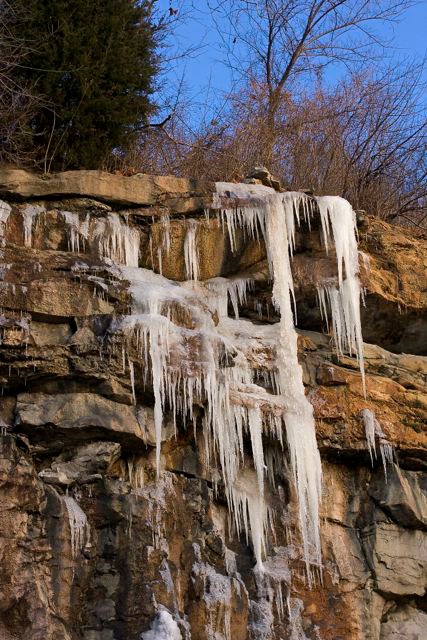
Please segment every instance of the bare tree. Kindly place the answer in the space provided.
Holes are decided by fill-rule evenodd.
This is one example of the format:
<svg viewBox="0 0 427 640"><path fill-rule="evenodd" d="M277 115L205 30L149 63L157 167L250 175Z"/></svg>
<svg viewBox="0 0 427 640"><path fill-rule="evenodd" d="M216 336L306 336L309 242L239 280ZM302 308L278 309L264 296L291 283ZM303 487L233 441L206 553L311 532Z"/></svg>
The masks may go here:
<svg viewBox="0 0 427 640"><path fill-rule="evenodd" d="M383 52L373 30L377 20L394 20L411 3L401 2L253 0L218 0L211 7L214 16L222 12L218 27L227 45L230 63L240 72L242 81L236 90L218 97L208 88L201 108L197 116L182 83L169 118L143 132L139 145L128 159L133 170L186 175L213 180L240 180L258 162L266 163L288 188L312 187L318 194L332 193L348 198L354 206L384 219L424 226L427 219L427 135L426 110L423 101L423 64L398 62L393 65L374 59L372 64L367 63L374 52ZM344 79L335 86L323 83L321 69L336 59L348 66ZM224 34L224 24L230 25Z"/></svg>
<svg viewBox="0 0 427 640"><path fill-rule="evenodd" d="M273 161L275 120L284 93L296 78L318 72L333 61L349 66L372 57L374 49L382 48L384 44L374 30L379 23L396 20L413 2L409 0L210 0L209 5L227 51L229 65L244 76L246 84L256 89L263 105L264 129L261 133L265 141L262 161L270 165Z"/></svg>
<svg viewBox="0 0 427 640"><path fill-rule="evenodd" d="M26 9L17 1L12 3L5 0L0 0L0 160L23 164L31 160L32 154L29 146L31 142L32 134L29 127L29 123L33 110L40 100L35 94L30 84L17 82L15 72L24 62L30 45L14 35L16 29L26 18Z"/></svg>
<svg viewBox="0 0 427 640"><path fill-rule="evenodd" d="M427 127L426 110L421 95L426 87L421 81L423 66L412 64L373 73L368 70L352 75L334 89L318 88L314 95L301 98L279 111L282 129L279 125L279 137L287 162L282 164L281 173L294 188L308 183L319 193L335 193L350 199L355 207L366 209L371 213L385 219L402 221L408 218L419 225L427 211L427 182L425 168L427 153Z"/></svg>

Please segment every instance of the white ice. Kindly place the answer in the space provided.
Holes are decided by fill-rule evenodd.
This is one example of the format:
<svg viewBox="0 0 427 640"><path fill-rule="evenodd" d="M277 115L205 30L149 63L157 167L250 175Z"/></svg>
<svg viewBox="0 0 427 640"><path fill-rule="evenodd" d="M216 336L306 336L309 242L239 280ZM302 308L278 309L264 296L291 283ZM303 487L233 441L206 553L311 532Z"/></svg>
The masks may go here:
<svg viewBox="0 0 427 640"><path fill-rule="evenodd" d="M24 236L24 244L27 248L32 246L32 238L33 228L34 222L41 213L45 212L44 206L36 205L27 205L22 211L23 224Z"/></svg>
<svg viewBox="0 0 427 640"><path fill-rule="evenodd" d="M219 317L228 317L228 304L230 301L235 318L239 319L239 307L247 302L247 292L253 288L254 282L252 278L246 277L237 277L233 278L215 277L204 282L205 285L213 294L207 303L217 312Z"/></svg>
<svg viewBox="0 0 427 640"><path fill-rule="evenodd" d="M377 456L376 449L376 438L378 438L380 453L383 465L385 477L387 480L387 464L394 464L394 450L393 445L390 444L381 426L374 413L366 408L359 412L365 429L365 435L367 442L372 466L374 460Z"/></svg>
<svg viewBox="0 0 427 640"><path fill-rule="evenodd" d="M273 278L273 299L281 314L279 343L277 350L277 362L280 390L285 406L284 418L292 468L298 495L300 522L307 573L310 578L310 563L321 565L321 554L319 524L319 505L321 497L321 462L316 440L315 423L313 409L305 394L302 369L298 361L297 336L294 326L291 304L293 285L289 254L289 241L285 221L289 216L288 209L294 211L301 203L301 194L296 194L294 198L289 196L283 201L280 196L273 196L267 203L267 231L266 242L270 266Z"/></svg>
<svg viewBox="0 0 427 640"><path fill-rule="evenodd" d="M338 283L319 283L318 292L325 314L328 301L332 317L333 333L338 353L342 354L345 349L351 354L355 353L358 358L364 391L365 385L364 357L360 313L361 288L358 275L359 271L359 256L357 240L357 234L356 215L349 202L339 196L324 196L316 198L320 212L324 243L327 252L333 240L337 261Z"/></svg>
<svg viewBox="0 0 427 640"><path fill-rule="evenodd" d="M164 214L160 216L161 235L162 234L161 240L157 249L157 255L159 271L162 276L163 270L163 255L169 253L171 245L170 222L170 218L169 214ZM152 239L150 236L150 247L152 247Z"/></svg>
<svg viewBox="0 0 427 640"><path fill-rule="evenodd" d="M109 258L117 264L121 264L133 267L138 267L139 255L140 237L137 229L122 221L118 214L110 211L107 216L97 220L93 234L93 238L98 242L99 251L101 256Z"/></svg>
<svg viewBox="0 0 427 640"><path fill-rule="evenodd" d="M178 625L168 610L163 609L158 612L150 630L142 633L140 636L140 640L182 640L182 635L178 626Z"/></svg>
<svg viewBox="0 0 427 640"><path fill-rule="evenodd" d="M232 596L233 586L237 581L228 575L224 575L216 571L214 567L207 563L202 561L200 546L194 542L193 547L195 557L195 561L192 568L192 581L201 581L203 586L203 601L205 602L208 613L204 629L206 640L232 640L231 630L232 602Z"/></svg>
<svg viewBox="0 0 427 640"><path fill-rule="evenodd" d="M11 207L8 203L1 200L0 201L0 239L4 234L5 228L10 214L11 212Z"/></svg>
<svg viewBox="0 0 427 640"><path fill-rule="evenodd" d="M266 538L269 522L269 515L267 506L260 488L259 477L254 471L246 467L240 471L238 478L237 477L231 490L232 498L231 503L235 526L238 532L245 532L247 539L250 532L256 562L256 566L259 571L263 571L263 557L266 551Z"/></svg>
<svg viewBox="0 0 427 640"><path fill-rule="evenodd" d="M187 228L184 243L185 270L186 274L186 279L195 281L199 280L199 252L197 242L197 234L198 228L197 221L191 219L187 221Z"/></svg>
<svg viewBox="0 0 427 640"><path fill-rule="evenodd" d="M133 391L136 395L133 362L136 347L146 375L152 378L156 440L156 467L160 475L160 455L164 414L167 410L194 424L193 404L204 404L203 431L208 464L219 466L227 499L236 530L251 535L257 567L261 570L266 548L266 535L271 525L267 481L272 482L267 471L273 467L264 450L263 431L282 444L282 423L285 427L293 475L298 494L300 522L307 573L310 579L310 565L320 566L319 505L321 493L321 465L316 441L313 409L305 395L301 367L298 362L297 341L292 307L293 289L291 255L295 247L296 229L302 218L309 224L315 209L312 200L303 194L290 192L279 194L266 186L219 183L214 202L229 237L231 247L236 248L238 230L254 238L265 239L273 285L274 302L282 317L278 325L257 325L238 318L238 308L245 300L251 281L246 278L199 280L197 221L189 221L185 242L186 271L191 283L176 283L150 271L138 268L112 232L99 234L101 239L109 238L106 253L116 262L133 262L134 266L110 266L114 275L128 281L132 304L131 314L115 321L115 329L124 334L124 362L130 373ZM357 302L353 299L359 295L357 275L353 260L354 229L350 207L331 199L320 202L325 243L335 242L339 273L337 290L343 299L335 302L341 311L333 316L333 321L346 327L340 331L353 337L358 347ZM245 460L244 438L251 442L253 467ZM340 210L345 210L346 223L335 220ZM328 293L323 293L322 307L325 314ZM229 301L236 318L228 318Z"/></svg>
<svg viewBox="0 0 427 640"><path fill-rule="evenodd" d="M80 249L85 247L85 242L89 236L89 230L90 216L88 212L83 221L81 221L78 214L74 212L64 211L60 212L64 219L67 226L67 230L69 250L73 252L80 252Z"/></svg>
<svg viewBox="0 0 427 640"><path fill-rule="evenodd" d="M86 515L81 508L75 499L69 496L64 496L63 499L67 508L71 537L71 545L73 558L76 558L78 552L82 549L89 527Z"/></svg>

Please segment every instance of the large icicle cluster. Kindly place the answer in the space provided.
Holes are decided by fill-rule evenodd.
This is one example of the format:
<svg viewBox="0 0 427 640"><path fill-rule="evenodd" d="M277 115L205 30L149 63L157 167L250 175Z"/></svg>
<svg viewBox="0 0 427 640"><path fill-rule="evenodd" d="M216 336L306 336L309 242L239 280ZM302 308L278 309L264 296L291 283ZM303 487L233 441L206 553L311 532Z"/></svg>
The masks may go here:
<svg viewBox="0 0 427 640"><path fill-rule="evenodd" d="M284 211L286 221L300 208L301 194L286 193L284 198L275 195L269 200L267 212L267 235L266 240L271 272L273 276L273 299L281 314L279 341L277 348L277 363L280 393L284 402L284 419L293 472L299 500L300 521L307 567L310 560L319 565L321 560L319 525L319 506L321 495L321 462L316 440L314 415L312 406L305 395L302 370L298 360L297 335L294 326L291 304L291 296L293 288L289 248L292 239L287 236L287 224L284 224Z"/></svg>
<svg viewBox="0 0 427 640"><path fill-rule="evenodd" d="M32 247L32 241L33 227L37 220L39 215L45 212L45 208L39 205L27 205L22 211L23 226L24 236L24 247Z"/></svg>
<svg viewBox="0 0 427 640"><path fill-rule="evenodd" d="M82 220L77 212L63 210L58 212L65 222L68 242L68 249L73 252L85 251L87 244L95 248L101 257L111 259L114 263L137 267L139 260L140 236L137 228L128 224L128 219L120 216L114 212L107 212L105 216L100 218L91 217L89 212ZM32 247L34 230L41 222L46 211L45 207L38 205L27 205L21 210L24 247ZM0 200L0 239L3 234L6 222L10 213L10 206ZM166 248L169 249L169 240L166 240Z"/></svg>
<svg viewBox="0 0 427 640"><path fill-rule="evenodd" d="M279 325L257 325L238 318L238 311L253 283L250 278L216 278L200 282L198 235L198 221L189 219L184 243L185 268L190 282L176 283L150 271L137 267L138 242L111 215L98 234L102 254L125 266L111 266L114 274L129 282L132 305L130 314L118 320L112 329L123 334L123 367L128 369L135 399L135 359L143 364L145 383L149 378L154 394L157 474L160 474L162 430L165 412L171 412L174 420L191 421L196 427L195 403L204 405L203 429L207 463L219 467L234 529L251 535L257 566L261 572L266 550L266 535L274 525L269 496L275 462L264 449L263 433L282 444L282 433L284 424L294 480L298 495L303 552L309 578L312 565L320 567L319 505L321 496L321 463L316 441L313 409L304 392L302 370L298 361L297 340L294 319L296 315L291 265L297 227L303 218L309 225L317 203L303 193L289 192L281 194L260 185L217 183L213 206L229 238L231 250L236 249L239 233L265 241L273 284L273 301L281 316ZM327 249L333 240L337 257L338 273L332 315L338 350L355 350L363 367L359 309L358 255L353 213L349 203L339 198L318 198L317 204L321 214L324 241ZM162 220L163 236L158 263L161 271L161 255L170 248L169 219ZM319 289L323 312L333 294ZM252 462L245 458L244 440L251 443ZM230 305L235 318L227 317Z"/></svg>
<svg viewBox="0 0 427 640"><path fill-rule="evenodd" d="M105 218L101 218L97 221L93 236L98 242L101 256L110 258L114 262L134 267L138 267L139 251L139 234L137 229L126 224L122 221L118 214L110 212Z"/></svg>
<svg viewBox="0 0 427 640"><path fill-rule="evenodd" d="M325 196L316 198L320 212L325 249L328 251L332 237L337 259L338 281L321 283L318 287L318 292L320 307L326 320L328 316L328 306L332 320L332 328L337 350L340 355L345 351L356 354L360 364L363 385L365 388L365 381L362 333L360 319L360 304L361 290L358 276L359 268L359 255L357 243L357 232L355 212L347 201L339 197Z"/></svg>
<svg viewBox="0 0 427 640"><path fill-rule="evenodd" d="M247 299L247 292L253 288L253 279L249 278L229 278L217 277L205 281L205 284L213 294L209 304L214 307L220 318L228 317L228 304L231 303L235 318L239 319L239 306L245 304Z"/></svg>
<svg viewBox="0 0 427 640"><path fill-rule="evenodd" d="M90 215L87 213L83 221L80 220L78 213L66 211L61 211L61 213L67 226L69 250L80 253L80 250L85 248L85 243L88 239L89 235L89 231Z"/></svg>

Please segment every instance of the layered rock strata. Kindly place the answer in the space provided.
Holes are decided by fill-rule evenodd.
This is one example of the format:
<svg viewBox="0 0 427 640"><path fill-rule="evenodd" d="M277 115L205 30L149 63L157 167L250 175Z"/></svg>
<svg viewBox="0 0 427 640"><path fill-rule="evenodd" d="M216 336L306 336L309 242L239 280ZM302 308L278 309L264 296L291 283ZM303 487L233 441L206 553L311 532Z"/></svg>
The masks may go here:
<svg viewBox="0 0 427 640"><path fill-rule="evenodd" d="M426 434L426 239L368 217L359 231L361 278L366 295L361 320L365 344L366 398L356 358L336 352L322 320L316 298L319 284L336 274L336 257L325 254L318 217L296 229L293 268L299 332L298 345L307 396L313 405L323 469L321 515L322 564L310 588L305 572L298 521L298 501L286 454L265 427L263 435L265 461L273 480L267 489L273 519L261 570L257 570L253 540L237 532L228 511L224 483L207 454L201 424L206 407L203 397L194 397L193 421L174 420L171 406L164 415L159 461L156 457L155 393L149 372L152 365L129 345L123 362L123 337L115 328L132 306L132 269L143 268L180 283L187 279L191 265L189 229L196 229L199 279L219 287L225 278L237 284L229 291L228 315L240 314L244 341L276 328L278 315L271 302L272 290L264 242L237 230L233 246L212 206L215 187L182 180L146 176L126 178L93 172L75 172L43 178L19 170L0 170L1 281L0 286L0 424L2 429L0 459L0 545L3 571L0 576L0 637L6 640L133 640L161 637L161 633L194 640L243 639L355 639L421 638L426 624ZM192 332L197 321L191 293L169 305L169 316L176 325ZM270 390L274 358L272 343L261 339L250 353L264 373L264 387ZM375 451L373 462L362 411L369 410L379 423L382 434L374 433ZM253 468L250 438L245 434L242 479ZM385 441L393 448L393 463L383 466L380 454ZM198 314L208 314L215 327L224 308L212 313L197 303Z"/></svg>

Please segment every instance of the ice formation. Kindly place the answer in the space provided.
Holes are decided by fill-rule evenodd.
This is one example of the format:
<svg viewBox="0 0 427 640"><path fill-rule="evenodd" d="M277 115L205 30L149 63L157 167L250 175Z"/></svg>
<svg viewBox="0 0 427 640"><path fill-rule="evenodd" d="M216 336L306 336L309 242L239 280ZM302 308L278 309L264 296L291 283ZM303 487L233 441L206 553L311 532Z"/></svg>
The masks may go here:
<svg viewBox="0 0 427 640"><path fill-rule="evenodd" d="M316 441L313 409L305 394L301 367L298 360L295 320L296 314L291 266L297 227L303 219L309 224L316 210L316 202L300 192L280 193L260 185L218 183L213 205L234 250L240 241L240 234L265 241L273 284L273 302L282 317L277 325L257 325L238 318L239 305L244 303L252 281L247 277L222 278L200 281L198 236L199 220L188 220L184 244L186 274L191 282L177 283L137 266L138 242L131 229L114 214L97 223L97 236L101 253L116 262L110 268L114 275L128 282L132 302L130 314L117 320L111 330L123 333L123 364L129 372L133 395L136 401L134 359L139 359L144 369L144 383L149 379L153 390L157 473L159 477L162 434L165 412L170 411L175 422L179 414L182 421L196 424L193 404L204 404L203 431L207 463L219 467L234 528L251 536L257 567L262 572L268 531L272 528L272 514L269 504L269 486L273 481L271 472L278 463L265 453L263 442L264 433L282 443L282 424L285 428L294 480L298 495L303 552L309 580L312 566L321 567L319 524L319 506L321 494L321 463ZM358 256L353 213L349 204L340 198L320 198L316 201L321 214L324 243L327 249L334 243L339 275L329 289L318 289L323 312L327 317L329 304L338 348L357 352L363 374L363 362L359 310ZM161 253L170 248L169 219L164 219ZM244 440L251 442L253 466L245 459ZM235 319L228 317L229 302Z"/></svg>
<svg viewBox="0 0 427 640"><path fill-rule="evenodd" d="M192 568L192 581L202 581L203 600L206 604L208 615L207 615L205 631L207 640L232 640L231 630L232 598L233 586L240 588L240 584L236 584L235 578L217 572L214 567L207 563L202 561L201 551L198 543L193 543L193 549L195 557L195 561Z"/></svg>
<svg viewBox="0 0 427 640"><path fill-rule="evenodd" d="M289 249L290 240L287 235L287 227L284 221L300 207L302 194L285 193L286 198L274 195L268 201L266 239L269 260L273 278L273 300L281 314L279 339L277 349L277 362L280 393L284 402L284 419L294 478L298 493L300 521L307 572L310 576L309 562L320 565L321 561L319 522L319 506L321 495L321 468L320 455L317 447L313 409L305 394L301 367L298 361L297 336L294 326L291 302L293 287Z"/></svg>
<svg viewBox="0 0 427 640"><path fill-rule="evenodd" d="M110 211L106 217L97 220L93 235L94 239L98 242L99 251L101 256L109 258L116 263L134 267L138 267L139 255L139 233L137 229L122 221L118 214Z"/></svg>
<svg viewBox="0 0 427 640"><path fill-rule="evenodd" d="M11 206L7 203L1 200L0 201L0 240L4 234L5 227L11 211Z"/></svg>
<svg viewBox="0 0 427 640"><path fill-rule="evenodd" d="M199 256L197 244L197 221L190 219L187 223L187 229L184 242L185 271L187 280L199 281Z"/></svg>
<svg viewBox="0 0 427 640"><path fill-rule="evenodd" d="M73 497L67 495L63 497L68 513L71 536L71 545L73 558L76 557L77 553L81 550L85 540L85 536L88 531L88 524L86 515Z"/></svg>
<svg viewBox="0 0 427 640"><path fill-rule="evenodd" d="M247 297L247 292L253 288L254 281L251 277L229 278L217 277L205 281L205 286L214 294L210 299L209 305L217 312L219 317L228 317L228 303L231 303L235 318L239 319L239 306L246 303Z"/></svg>
<svg viewBox="0 0 427 640"><path fill-rule="evenodd" d="M170 218L168 214L164 214L160 216L160 223L162 235L162 238L157 249L157 258L159 267L159 271L162 276L163 270L163 254L168 254L170 250L171 245L170 224ZM152 242L152 238L150 236L150 247Z"/></svg>
<svg viewBox="0 0 427 640"><path fill-rule="evenodd" d="M356 353L359 362L364 390L365 382L363 344L360 317L360 306L361 290L358 276L359 270L359 255L357 241L357 230L355 213L350 204L342 198L335 196L323 196L315 198L320 212L324 244L327 252L333 238L337 262L338 283L320 283L318 287L318 294L321 308L326 317L328 305L331 313L336 348L340 355L346 350L351 354Z"/></svg>
<svg viewBox="0 0 427 640"><path fill-rule="evenodd" d="M261 484L264 471L263 469L256 474L249 469L245 469L240 471L238 480L237 478L232 488L232 512L234 516L234 521L238 532L245 531L247 537L250 530L255 557L257 564L257 568L263 570L263 564L262 559L266 552L266 547L265 542L268 525L268 512L264 497L263 485ZM254 459L258 456L258 468L262 460L262 443L260 438L261 453L257 448L254 452Z"/></svg>
<svg viewBox="0 0 427 640"><path fill-rule="evenodd" d="M142 633L140 636L140 640L182 640L182 635L177 623L173 618L169 611L163 609L158 612L150 630Z"/></svg>
<svg viewBox="0 0 427 640"><path fill-rule="evenodd" d="M291 630L290 628L290 640L308 640L304 632L302 624L301 613L303 609L303 603L301 599L295 598L291 598L289 597L287 601L288 613Z"/></svg>
<svg viewBox="0 0 427 640"><path fill-rule="evenodd" d="M376 437L378 438L381 457L385 476L387 480L387 464L394 464L394 448L388 441L386 436L382 429L380 424L375 415L371 410L365 408L359 413L365 429L365 435L367 442L371 460L371 464L373 465L374 460L377 456L376 449Z"/></svg>
<svg viewBox="0 0 427 640"><path fill-rule="evenodd" d="M23 226L24 236L24 247L32 247L32 237L34 221L41 213L45 212L44 206L36 205L27 205L22 211Z"/></svg>
<svg viewBox="0 0 427 640"><path fill-rule="evenodd" d="M79 215L76 212L60 211L67 225L69 249L73 252L80 252L80 248L85 249L85 242L89 236L89 230L90 214L86 215L84 220L80 221Z"/></svg>

